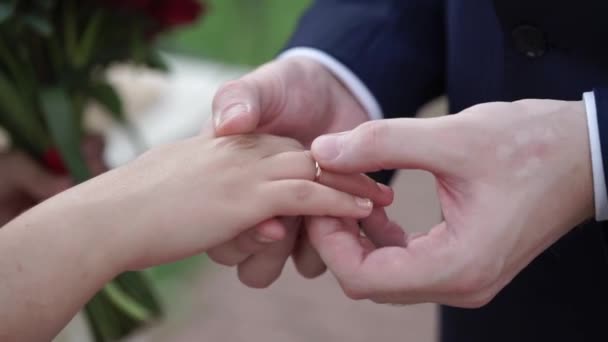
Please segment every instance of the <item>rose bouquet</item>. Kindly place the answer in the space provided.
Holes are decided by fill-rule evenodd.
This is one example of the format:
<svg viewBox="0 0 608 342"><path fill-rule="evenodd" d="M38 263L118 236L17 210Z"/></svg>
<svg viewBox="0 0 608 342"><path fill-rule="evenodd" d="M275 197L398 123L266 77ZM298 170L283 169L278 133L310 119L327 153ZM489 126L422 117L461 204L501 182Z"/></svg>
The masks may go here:
<svg viewBox="0 0 608 342"><path fill-rule="evenodd" d="M85 135L83 117L88 103L95 102L103 107L117 120L124 121L121 99L105 78L105 70L116 62L130 62L164 70L164 65L153 44L155 38L173 27L194 21L204 9L200 2L193 0L0 0L0 124L8 133L14 148L22 149L54 171L69 173L76 183L90 178L91 174L80 148ZM146 322L160 315L160 307L142 273L130 272L121 275L105 286L86 306L84 310L96 341L116 340L127 335Z"/></svg>

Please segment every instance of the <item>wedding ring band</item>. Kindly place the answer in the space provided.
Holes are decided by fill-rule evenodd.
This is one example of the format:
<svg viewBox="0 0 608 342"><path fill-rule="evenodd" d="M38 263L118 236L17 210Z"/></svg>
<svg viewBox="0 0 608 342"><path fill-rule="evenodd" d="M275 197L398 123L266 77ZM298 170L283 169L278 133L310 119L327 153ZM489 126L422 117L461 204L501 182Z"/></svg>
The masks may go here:
<svg viewBox="0 0 608 342"><path fill-rule="evenodd" d="M322 170L318 162L316 160L315 162L315 167L316 171L315 172L315 176L314 180L317 181L319 181L322 174Z"/></svg>

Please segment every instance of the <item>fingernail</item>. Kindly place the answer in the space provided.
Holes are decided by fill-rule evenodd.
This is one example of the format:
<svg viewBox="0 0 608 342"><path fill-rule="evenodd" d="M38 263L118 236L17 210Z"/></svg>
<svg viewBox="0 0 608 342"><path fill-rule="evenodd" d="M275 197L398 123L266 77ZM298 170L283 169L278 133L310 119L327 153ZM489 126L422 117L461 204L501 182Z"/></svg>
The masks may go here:
<svg viewBox="0 0 608 342"><path fill-rule="evenodd" d="M242 115L249 112L251 108L247 105L242 103L237 103L229 106L218 114L214 115L214 123L216 128L217 128L229 121L231 119L237 116Z"/></svg>
<svg viewBox="0 0 608 342"><path fill-rule="evenodd" d="M386 192L392 192L392 188L384 184L380 183L376 183L376 184L381 191Z"/></svg>
<svg viewBox="0 0 608 342"><path fill-rule="evenodd" d="M346 133L341 133L322 136L316 139L313 143L312 148L315 158L319 161L330 161L336 159L340 154L342 149L344 136Z"/></svg>
<svg viewBox="0 0 608 342"><path fill-rule="evenodd" d="M259 234L255 236L256 241L257 241L260 243L267 244L272 243L277 241L277 240L263 235L259 235Z"/></svg>
<svg viewBox="0 0 608 342"><path fill-rule="evenodd" d="M355 200L358 206L365 209L369 209L373 207L373 202L369 199L365 198L355 197Z"/></svg>

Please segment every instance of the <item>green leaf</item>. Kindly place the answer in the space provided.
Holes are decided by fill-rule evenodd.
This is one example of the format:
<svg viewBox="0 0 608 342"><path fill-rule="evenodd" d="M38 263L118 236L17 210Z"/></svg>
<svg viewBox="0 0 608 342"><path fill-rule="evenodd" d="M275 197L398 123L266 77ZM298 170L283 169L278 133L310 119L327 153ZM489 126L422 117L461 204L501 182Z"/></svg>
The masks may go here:
<svg viewBox="0 0 608 342"><path fill-rule="evenodd" d="M78 17L73 0L68 0L64 2L63 7L64 8L62 21L63 21L64 48L72 64L75 64L77 52L77 37L78 33L77 20Z"/></svg>
<svg viewBox="0 0 608 342"><path fill-rule="evenodd" d="M85 307L85 311L88 321L90 329L94 337L94 341L99 342L104 342L115 341L123 336L121 334L119 322L116 322L117 318L117 311L112 304L107 296L104 292L99 292L89 301Z"/></svg>
<svg viewBox="0 0 608 342"><path fill-rule="evenodd" d="M162 315L162 309L155 293L152 283L144 272L125 272L114 279L114 282L118 284L126 293L134 298L138 302L152 312L154 316L158 316Z"/></svg>
<svg viewBox="0 0 608 342"><path fill-rule="evenodd" d="M146 322L155 316L153 312L124 291L120 286L113 282L111 282L104 287L103 291L113 303L131 318L139 322Z"/></svg>
<svg viewBox="0 0 608 342"><path fill-rule="evenodd" d="M159 70L160 71L167 72L169 69L168 65L165 62L161 55L154 49L150 49L144 61L147 66L153 69Z"/></svg>
<svg viewBox="0 0 608 342"><path fill-rule="evenodd" d="M0 24L4 23L7 20L12 17L15 11L15 2L11 0L10 4L9 2L4 2L0 3Z"/></svg>
<svg viewBox="0 0 608 342"><path fill-rule="evenodd" d="M37 33L45 37L50 37L53 33L53 28L48 18L39 15L31 14L29 15L23 16L23 20L25 24Z"/></svg>
<svg viewBox="0 0 608 342"><path fill-rule="evenodd" d="M41 96L41 103L44 116L54 142L73 179L78 182L86 181L91 175L81 151L81 145L82 129L79 124L77 113L74 113L74 109L67 92L64 88L58 87L52 87L42 91Z"/></svg>
<svg viewBox="0 0 608 342"><path fill-rule="evenodd" d="M87 26L82 36L78 50L74 62L76 67L83 67L88 63L91 58L100 29L104 16L104 11L98 10L88 22Z"/></svg>
<svg viewBox="0 0 608 342"><path fill-rule="evenodd" d="M115 90L110 84L103 82L99 82L90 87L90 92L91 96L111 114L118 121L122 123L126 121L123 108L122 101L120 97Z"/></svg>
<svg viewBox="0 0 608 342"><path fill-rule="evenodd" d="M132 30L131 35L130 48L131 46L131 58L137 63L144 63L147 56L147 47L144 43L144 36L141 28L137 27Z"/></svg>
<svg viewBox="0 0 608 342"><path fill-rule="evenodd" d="M25 145L24 148L35 153L42 153L48 144L48 137L42 123L37 119L35 110L32 103L34 99L22 99L21 94L17 91L17 87L6 77L0 72L0 120L10 132L9 133Z"/></svg>

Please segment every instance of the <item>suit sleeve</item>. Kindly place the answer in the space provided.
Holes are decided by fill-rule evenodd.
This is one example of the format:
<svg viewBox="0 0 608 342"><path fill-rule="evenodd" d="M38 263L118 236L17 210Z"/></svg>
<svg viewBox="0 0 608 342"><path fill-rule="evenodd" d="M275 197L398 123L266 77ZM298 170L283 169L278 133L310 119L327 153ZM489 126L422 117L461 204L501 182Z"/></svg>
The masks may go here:
<svg viewBox="0 0 608 342"><path fill-rule="evenodd" d="M443 1L434 0L316 0L302 18L294 34L286 48L308 47L320 50L333 57L355 74L367 87L380 105L384 117L391 118L414 115L421 105L444 92L445 47Z"/></svg>

